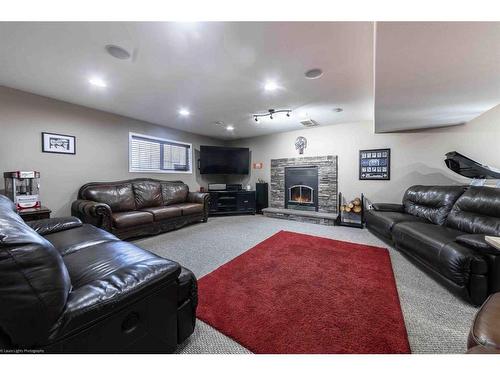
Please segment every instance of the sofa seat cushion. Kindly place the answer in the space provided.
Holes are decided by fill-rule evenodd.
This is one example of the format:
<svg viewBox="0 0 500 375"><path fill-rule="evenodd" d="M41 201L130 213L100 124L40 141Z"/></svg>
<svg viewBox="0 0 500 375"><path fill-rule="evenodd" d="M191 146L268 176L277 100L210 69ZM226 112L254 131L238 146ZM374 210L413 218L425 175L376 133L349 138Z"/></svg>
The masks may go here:
<svg viewBox="0 0 500 375"><path fill-rule="evenodd" d="M498 324L500 317L500 293L495 293L490 296L476 314L474 321L469 334L468 343L468 348L470 348L478 345L498 349L500 349L500 325Z"/></svg>
<svg viewBox="0 0 500 375"><path fill-rule="evenodd" d="M391 238L391 232L395 224L403 222L416 222L429 223L426 219L410 215L405 213L398 212L367 210L365 216L366 221L369 228L374 230L380 234L388 238Z"/></svg>
<svg viewBox="0 0 500 375"><path fill-rule="evenodd" d="M176 207L182 210L182 215L185 216L195 214L199 214L203 213L204 208L203 204L195 203L179 203L181 204L177 204L169 206L170 207Z"/></svg>
<svg viewBox="0 0 500 375"><path fill-rule="evenodd" d="M172 218L181 216L182 214L182 208L174 206L166 206L156 207L144 208L140 210L143 211L151 213L154 217L154 221L159 221Z"/></svg>
<svg viewBox="0 0 500 375"><path fill-rule="evenodd" d="M92 322L108 313L115 311L128 304L134 299L141 298L155 289L155 285L166 283L175 283L180 272L180 267L178 263L159 257L130 243L122 241L114 241L91 246L81 250L65 256L64 260L72 281L73 289L69 296L65 310L53 329L52 339L59 337Z"/></svg>
<svg viewBox="0 0 500 375"><path fill-rule="evenodd" d="M406 222L395 225L392 232L394 241L398 248L419 259L454 282L459 285L466 285L469 279L470 272L481 274L487 273L487 266L485 260L481 258L471 250L454 241L456 238L464 234L462 232L442 226L435 225L430 223Z"/></svg>
<svg viewBox="0 0 500 375"><path fill-rule="evenodd" d="M117 228L124 228L131 227L144 224L152 223L154 220L153 214L149 212L139 211L130 211L126 212L112 213L112 218L113 226Z"/></svg>
<svg viewBox="0 0 500 375"><path fill-rule="evenodd" d="M65 231L49 234L44 236L59 252L63 256L87 247L110 241L118 241L118 238L112 234L89 224L83 224L82 226Z"/></svg>

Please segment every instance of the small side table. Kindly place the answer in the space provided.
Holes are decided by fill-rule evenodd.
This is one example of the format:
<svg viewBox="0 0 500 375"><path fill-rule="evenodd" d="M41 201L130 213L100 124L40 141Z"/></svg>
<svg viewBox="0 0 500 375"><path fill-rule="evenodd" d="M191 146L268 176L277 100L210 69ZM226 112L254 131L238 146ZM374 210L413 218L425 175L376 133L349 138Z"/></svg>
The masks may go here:
<svg viewBox="0 0 500 375"><path fill-rule="evenodd" d="M41 208L34 208L28 209L18 210L18 213L22 218L25 222L30 221L50 218L51 211L48 207L41 206Z"/></svg>

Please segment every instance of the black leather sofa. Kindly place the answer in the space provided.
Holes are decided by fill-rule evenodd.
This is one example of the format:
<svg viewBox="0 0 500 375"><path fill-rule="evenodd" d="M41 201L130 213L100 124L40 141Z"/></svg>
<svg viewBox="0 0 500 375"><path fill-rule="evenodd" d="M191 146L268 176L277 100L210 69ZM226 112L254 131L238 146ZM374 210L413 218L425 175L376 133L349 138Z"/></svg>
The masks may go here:
<svg viewBox="0 0 500 375"><path fill-rule="evenodd" d="M161 258L130 243L121 241L113 235L91 225L81 223L80 219L73 217L41 220L25 223L17 213L13 204L8 198L0 195L0 351L5 352L120 353L169 353L194 331L197 302L197 281L192 273L175 262Z"/></svg>
<svg viewBox="0 0 500 375"><path fill-rule="evenodd" d="M374 203L372 209L367 211L365 217L367 227L370 231L393 244L396 248L449 288L474 305L481 305L490 293L500 291L500 252L485 242L485 235L500 236L500 189L488 187L438 186L423 186L417 185L409 188L405 193L401 204Z"/></svg>

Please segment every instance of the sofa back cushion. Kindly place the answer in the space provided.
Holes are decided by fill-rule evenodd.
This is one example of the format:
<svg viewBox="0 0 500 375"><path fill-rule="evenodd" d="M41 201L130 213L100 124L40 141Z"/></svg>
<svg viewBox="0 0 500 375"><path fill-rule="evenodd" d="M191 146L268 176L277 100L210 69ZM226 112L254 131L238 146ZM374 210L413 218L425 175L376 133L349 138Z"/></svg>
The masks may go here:
<svg viewBox="0 0 500 375"><path fill-rule="evenodd" d="M154 207L163 205L161 186L158 181L146 180L141 181L133 181L133 189L135 198L135 202L137 209L148 207Z"/></svg>
<svg viewBox="0 0 500 375"><path fill-rule="evenodd" d="M189 187L185 184L181 182L161 182L161 187L164 205L169 205L174 204L186 202L189 191Z"/></svg>
<svg viewBox="0 0 500 375"><path fill-rule="evenodd" d="M465 232L475 234L483 234L496 236L500 236L500 189L491 187L473 187L468 189L455 203L446 221L446 226Z"/></svg>
<svg viewBox="0 0 500 375"><path fill-rule="evenodd" d="M136 206L132 183L122 182L118 183L106 183L86 184L80 191L80 198L83 199L108 204L113 212L119 212L135 210Z"/></svg>
<svg viewBox="0 0 500 375"><path fill-rule="evenodd" d="M0 327L9 337L13 344L26 348L42 343L48 337L50 329L54 324L64 309L71 287L71 281L66 267L61 256L51 243L38 234L24 222L16 212L12 202L0 194Z"/></svg>
<svg viewBox="0 0 500 375"><path fill-rule="evenodd" d="M403 204L405 212L414 216L424 218L435 224L440 225L444 224L448 215L457 199L464 193L466 187L460 186L429 186L415 185L407 189L403 198Z"/></svg>

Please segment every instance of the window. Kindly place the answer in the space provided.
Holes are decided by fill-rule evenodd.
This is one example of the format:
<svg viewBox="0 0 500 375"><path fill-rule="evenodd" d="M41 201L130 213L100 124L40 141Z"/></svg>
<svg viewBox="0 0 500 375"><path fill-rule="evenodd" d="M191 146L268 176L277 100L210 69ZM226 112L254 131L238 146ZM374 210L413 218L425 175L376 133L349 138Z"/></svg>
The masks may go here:
<svg viewBox="0 0 500 375"><path fill-rule="evenodd" d="M192 146L191 144L159 138L133 133L129 133L129 172L136 172L167 173L192 173Z"/></svg>

